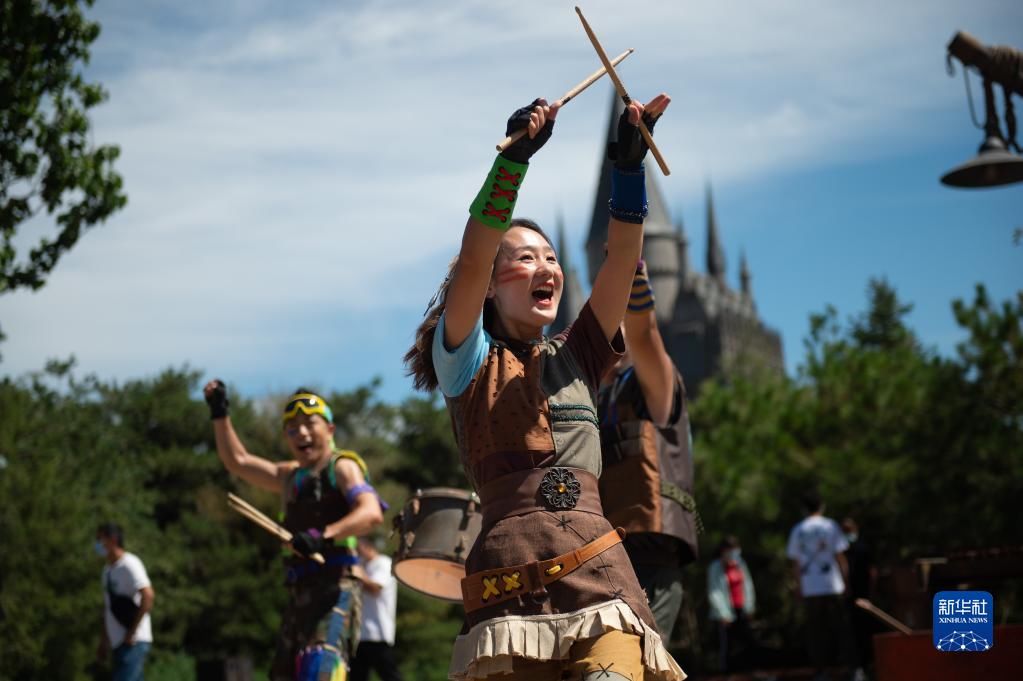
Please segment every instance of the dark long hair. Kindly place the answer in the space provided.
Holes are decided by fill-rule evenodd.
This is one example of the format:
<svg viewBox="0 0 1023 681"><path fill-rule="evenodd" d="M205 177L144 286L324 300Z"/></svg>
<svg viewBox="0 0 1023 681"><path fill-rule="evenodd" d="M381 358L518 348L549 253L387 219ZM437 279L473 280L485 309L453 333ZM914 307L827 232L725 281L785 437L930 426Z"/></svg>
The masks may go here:
<svg viewBox="0 0 1023 681"><path fill-rule="evenodd" d="M414 386L417 390L432 391L439 386L433 361L432 348L437 325L446 306L446 297L451 279L456 269L458 260L457 255L449 264L446 276L428 305L423 321L418 327L414 343L405 354L403 359L407 375L412 377ZM537 232L556 250L550 238L536 222L527 218L513 218L510 227L522 227ZM492 331L496 315L492 300L488 298L484 301L483 314L483 326L488 332Z"/></svg>

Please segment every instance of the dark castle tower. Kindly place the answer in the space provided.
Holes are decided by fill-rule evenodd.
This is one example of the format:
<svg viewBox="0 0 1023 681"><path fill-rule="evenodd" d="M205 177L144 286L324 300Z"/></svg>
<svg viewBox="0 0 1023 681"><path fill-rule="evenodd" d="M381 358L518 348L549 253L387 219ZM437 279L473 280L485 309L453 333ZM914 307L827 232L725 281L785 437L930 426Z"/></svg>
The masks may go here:
<svg viewBox="0 0 1023 681"><path fill-rule="evenodd" d="M714 207L711 187L708 182L706 193L707 217L707 248L706 259L707 275L725 287L725 258L718 232L716 213Z"/></svg>
<svg viewBox="0 0 1023 681"><path fill-rule="evenodd" d="M741 258L740 290L730 289L726 277L726 261L710 184L707 188L707 231L706 274L697 272L689 264L688 243L681 220L673 226L651 162L646 178L649 213L644 225L643 256L647 263L656 299L657 318L661 333L669 353L682 374L690 396L695 397L703 380L726 372L756 365L780 372L784 371L781 337L759 319L754 305L749 268L744 253ZM601 161L593 212L586 245L590 285L603 259L608 217L607 207L610 194L610 162L605 159ZM606 142L615 139L618 118L624 106L613 92L612 106L606 134ZM566 298L569 283L566 269Z"/></svg>
<svg viewBox="0 0 1023 681"><path fill-rule="evenodd" d="M557 253L564 277L563 291L556 319L550 327L549 332L553 334L564 329L575 320L586 301L578 274L571 262L567 241L565 236L564 221L560 211L556 221L557 239Z"/></svg>

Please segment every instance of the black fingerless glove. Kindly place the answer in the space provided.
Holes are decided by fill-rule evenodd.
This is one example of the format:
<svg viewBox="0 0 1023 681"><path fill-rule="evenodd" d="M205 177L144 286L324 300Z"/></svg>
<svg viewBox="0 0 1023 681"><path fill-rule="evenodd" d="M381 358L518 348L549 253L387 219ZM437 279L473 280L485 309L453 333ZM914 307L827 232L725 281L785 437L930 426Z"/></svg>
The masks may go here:
<svg viewBox="0 0 1023 681"><path fill-rule="evenodd" d="M291 544L294 549L304 557L309 558L315 553L322 553L326 545L326 543L320 531L312 527L311 529L298 533L293 536Z"/></svg>
<svg viewBox="0 0 1023 681"><path fill-rule="evenodd" d="M216 385L210 393L205 395L205 399L209 407L211 420L223 418L228 415L229 402L227 394L226 386L220 379L215 380Z"/></svg>
<svg viewBox="0 0 1023 681"><path fill-rule="evenodd" d="M533 139L526 134L502 152L501 155L511 161L518 163L528 163L530 158L550 139L555 121L549 117ZM536 99L529 105L516 110L507 121L506 136L510 136L515 132L528 126L531 115L536 107L540 105L540 99Z"/></svg>
<svg viewBox="0 0 1023 681"><path fill-rule="evenodd" d="M638 169L641 165L649 148L641 133L638 125L631 124L628 119L628 107L622 113L618 121L617 141L608 144L607 155L609 160L613 161L618 169L629 171ZM642 119L652 136L656 122L659 118L644 113Z"/></svg>

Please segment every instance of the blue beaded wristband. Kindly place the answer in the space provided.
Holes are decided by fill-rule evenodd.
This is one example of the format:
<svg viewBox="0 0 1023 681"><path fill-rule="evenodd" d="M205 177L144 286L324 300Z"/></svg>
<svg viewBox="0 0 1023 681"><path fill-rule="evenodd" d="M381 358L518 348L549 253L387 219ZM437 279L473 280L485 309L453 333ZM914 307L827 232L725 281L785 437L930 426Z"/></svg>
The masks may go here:
<svg viewBox="0 0 1023 681"><path fill-rule="evenodd" d="M645 185L645 171L641 164L636 170L623 170L616 167L612 167L611 182L611 197L608 204L611 216L621 221L636 224L642 224L648 213L648 208Z"/></svg>

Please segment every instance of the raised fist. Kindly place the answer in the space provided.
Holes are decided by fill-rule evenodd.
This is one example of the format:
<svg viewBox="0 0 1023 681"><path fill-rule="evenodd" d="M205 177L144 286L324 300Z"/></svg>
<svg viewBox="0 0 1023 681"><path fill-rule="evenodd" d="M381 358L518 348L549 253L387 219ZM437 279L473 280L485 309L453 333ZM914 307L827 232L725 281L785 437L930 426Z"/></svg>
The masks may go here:
<svg viewBox="0 0 1023 681"><path fill-rule="evenodd" d="M641 165L649 148L639 129L640 116L652 136L656 123L670 102L670 98L662 93L645 105L633 101L623 111L618 121L617 141L608 144L608 157L620 170L636 170Z"/></svg>
<svg viewBox="0 0 1023 681"><path fill-rule="evenodd" d="M527 134L505 149L501 155L511 161L519 163L528 163L529 159L545 144L552 134L557 107L552 107L547 104L546 100L538 98L530 104L515 111L508 120L506 131L508 136L521 129L526 128Z"/></svg>
<svg viewBox="0 0 1023 681"><path fill-rule="evenodd" d="M219 379L215 379L206 384L203 390L205 399L209 407L211 420L214 420L226 417L228 414L229 401L227 395L226 385Z"/></svg>

